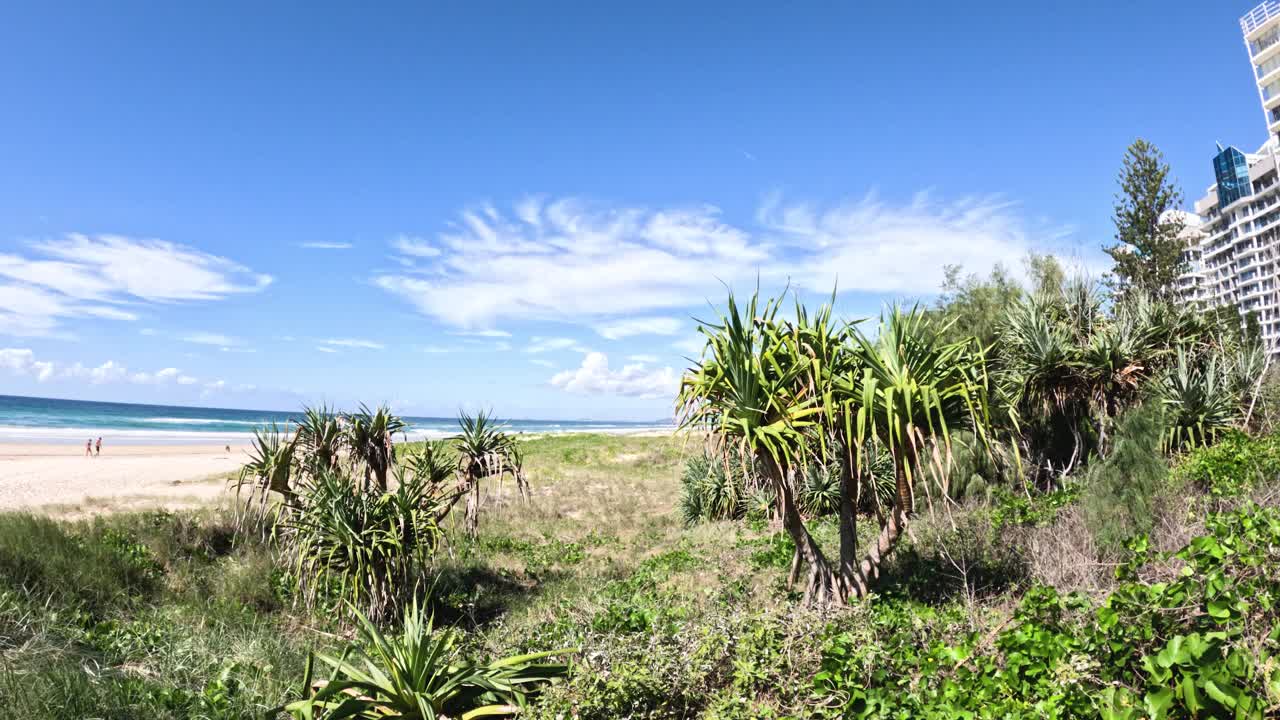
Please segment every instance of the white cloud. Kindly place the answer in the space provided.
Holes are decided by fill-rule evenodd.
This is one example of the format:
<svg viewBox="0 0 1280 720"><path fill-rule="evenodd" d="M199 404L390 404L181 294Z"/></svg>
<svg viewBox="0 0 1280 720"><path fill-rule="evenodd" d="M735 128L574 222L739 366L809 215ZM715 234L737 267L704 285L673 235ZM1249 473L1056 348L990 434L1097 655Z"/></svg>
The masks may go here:
<svg viewBox="0 0 1280 720"><path fill-rule="evenodd" d="M270 276L256 273L228 259L164 241L135 239L112 235L91 236L73 233L62 238L31 243L32 256L10 253L0 254L0 277L11 281L0 285L0 333L15 335L54 335L60 322L65 318L93 317L124 321L135 320L138 315L126 306L146 302L159 303L183 301L215 300L237 293L259 291L271 282Z"/></svg>
<svg viewBox="0 0 1280 720"><path fill-rule="evenodd" d="M385 274L374 277L375 285L405 298L425 314L462 328L484 327L500 319L567 319L615 316L655 309L678 307L700 302L715 282L716 270L743 277L768 256L763 248L750 242L745 232L721 222L717 208L706 206L654 212L638 208L596 209L571 198L549 202L529 198L518 205L514 219L489 206L464 212L430 247L440 252L431 275Z"/></svg>
<svg viewBox="0 0 1280 720"><path fill-rule="evenodd" d="M381 350L385 348L384 344L366 339L350 338L333 338L320 341L322 345L334 348L352 348Z"/></svg>
<svg viewBox="0 0 1280 720"><path fill-rule="evenodd" d="M466 336L488 338L506 338L511 337L511 333L507 331L492 329L482 329L484 330L458 331L449 334L462 336Z"/></svg>
<svg viewBox="0 0 1280 720"><path fill-rule="evenodd" d="M575 339L562 337L544 337L534 336L524 349L525 353L535 354L554 351L572 350L576 352L585 353L590 351Z"/></svg>
<svg viewBox="0 0 1280 720"><path fill-rule="evenodd" d="M420 238L402 234L393 239L391 243L392 247L404 255L416 258L433 258L441 255L441 250Z"/></svg>
<svg viewBox="0 0 1280 720"><path fill-rule="evenodd" d="M637 354L628 356L628 359L634 362L641 363L655 363L659 362L659 358L655 355L641 354Z"/></svg>
<svg viewBox="0 0 1280 720"><path fill-rule="evenodd" d="M79 362L59 367L54 362L38 360L30 348L0 348L0 368L17 375L29 376L41 383L58 378L85 381L95 384L126 382L134 384L162 386L171 383L184 386L196 384L201 381L173 367L166 367L153 372L141 371L131 371L126 366L111 360L90 368Z"/></svg>
<svg viewBox="0 0 1280 720"><path fill-rule="evenodd" d="M1013 265L1029 251L1053 251L1063 240L1063 230L1025 222L1014 203L996 196L977 196L944 203L921 193L905 204L885 202L873 195L822 206L770 197L760 206L752 224L730 225L713 205L656 209L623 206L599 207L574 199L524 199L509 213L488 205L464 211L431 241L401 238L393 244L410 270L377 274L373 284L405 299L424 314L459 328L484 328L502 321L557 321L611 328L608 318L661 316L661 311L695 306L724 296L724 283L744 287L758 280L774 292L789 280L804 289L829 292L838 278L839 290L927 295L938 291L947 263L983 272L997 262ZM413 257L432 256L431 268L417 271Z"/></svg>
<svg viewBox="0 0 1280 720"><path fill-rule="evenodd" d="M894 206L873 195L823 208L807 203L784 203L778 196L768 199L757 212L757 220L773 242L794 259L784 265L788 276L801 288L827 292L838 282L840 290L888 293L925 294L937 292L944 278L944 266L953 264L984 272L998 263L1016 266L1031 249L1052 250L1046 244L1062 240L1063 228L1030 229L1018 213L1016 204L998 196L974 196L947 203L937 202L926 193L919 193L906 206Z"/></svg>
<svg viewBox="0 0 1280 720"><path fill-rule="evenodd" d="M321 346L316 346L315 350L326 353L335 353L339 351L331 347Z"/></svg>
<svg viewBox="0 0 1280 720"><path fill-rule="evenodd" d="M596 330L602 337L612 340L621 339L637 335L673 335L679 332L684 324L679 319L670 317L644 317L619 320L596 326Z"/></svg>
<svg viewBox="0 0 1280 720"><path fill-rule="evenodd" d="M90 236L70 233L66 238L33 243L35 249L56 259L35 261L12 255L0 256L0 274L49 288L76 299L111 300L126 296L149 301L212 300L236 293L259 291L271 283L271 276L255 273L231 260L161 240L142 240L112 235Z"/></svg>
<svg viewBox="0 0 1280 720"><path fill-rule="evenodd" d="M306 249L335 250L341 250L350 249L354 246L350 243L344 242L303 242L298 244L298 247Z"/></svg>
<svg viewBox="0 0 1280 720"><path fill-rule="evenodd" d="M185 342L212 346L227 347L235 346L240 343L239 339L224 334L208 332L193 332L182 335L179 339Z"/></svg>
<svg viewBox="0 0 1280 720"><path fill-rule="evenodd" d="M574 393L600 395L616 395L643 398L673 397L678 387L679 379L676 371L669 367L659 368L649 368L644 363L629 364L616 371L610 370L607 355L592 351L585 356L580 367L575 370L568 370L555 374L550 381L552 386Z"/></svg>
<svg viewBox="0 0 1280 720"><path fill-rule="evenodd" d="M41 383L53 376L54 368L51 362L37 361L32 350L28 348L2 348L0 352L0 367L18 375L32 375Z"/></svg>
<svg viewBox="0 0 1280 720"><path fill-rule="evenodd" d="M176 381L183 377L177 368L169 367L157 371L153 373L141 372L136 372L129 376L130 381L139 384L163 384L172 381Z"/></svg>
<svg viewBox="0 0 1280 720"><path fill-rule="evenodd" d="M542 358L531 358L530 361L533 364L549 368L553 368L557 365L553 362Z"/></svg>

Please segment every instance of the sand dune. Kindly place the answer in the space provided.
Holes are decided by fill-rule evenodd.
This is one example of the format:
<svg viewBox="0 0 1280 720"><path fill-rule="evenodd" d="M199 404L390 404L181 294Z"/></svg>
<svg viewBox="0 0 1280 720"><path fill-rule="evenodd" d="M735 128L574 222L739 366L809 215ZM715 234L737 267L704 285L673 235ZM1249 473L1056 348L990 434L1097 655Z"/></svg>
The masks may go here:
<svg viewBox="0 0 1280 720"><path fill-rule="evenodd" d="M65 516L82 516L122 509L189 507L210 501L226 491L226 478L235 473L246 458L243 445L232 445L230 454L223 445L106 446L99 457L84 457L84 446L23 444L0 444L0 510L30 510Z"/></svg>

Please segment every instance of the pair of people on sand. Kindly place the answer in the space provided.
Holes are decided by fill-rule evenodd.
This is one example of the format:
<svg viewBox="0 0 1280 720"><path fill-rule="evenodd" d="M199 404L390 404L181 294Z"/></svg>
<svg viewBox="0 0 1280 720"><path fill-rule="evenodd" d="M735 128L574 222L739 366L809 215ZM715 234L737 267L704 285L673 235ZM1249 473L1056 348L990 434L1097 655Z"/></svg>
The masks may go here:
<svg viewBox="0 0 1280 720"><path fill-rule="evenodd" d="M96 450L94 441L91 437L86 443L86 449L85 456L93 456L100 455L102 442L102 438L98 436L96 443Z"/></svg>

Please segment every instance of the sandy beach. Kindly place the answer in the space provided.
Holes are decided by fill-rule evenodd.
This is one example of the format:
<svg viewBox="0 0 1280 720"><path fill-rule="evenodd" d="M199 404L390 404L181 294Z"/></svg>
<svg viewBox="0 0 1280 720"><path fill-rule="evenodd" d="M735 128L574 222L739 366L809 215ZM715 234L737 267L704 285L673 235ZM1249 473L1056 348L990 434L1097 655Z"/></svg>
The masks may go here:
<svg viewBox="0 0 1280 720"><path fill-rule="evenodd" d="M234 439L191 438L186 444L170 436L151 444L105 444L101 456L85 457L83 444L64 442L0 442L0 511L25 510L72 518L125 510L192 508L216 500L227 491L227 481L247 459L248 437L241 435ZM671 428L607 431L605 433L640 437L671 435ZM528 433L520 438L531 441L549 433ZM130 439L145 442L144 437Z"/></svg>
<svg viewBox="0 0 1280 720"><path fill-rule="evenodd" d="M105 445L99 457L85 457L83 445L10 443L0 443L0 510L29 510L67 517L79 517L127 509L167 508L174 509L196 506L213 500L226 491L228 477L236 472L245 459L245 443L233 443L229 454L224 444L158 445Z"/></svg>

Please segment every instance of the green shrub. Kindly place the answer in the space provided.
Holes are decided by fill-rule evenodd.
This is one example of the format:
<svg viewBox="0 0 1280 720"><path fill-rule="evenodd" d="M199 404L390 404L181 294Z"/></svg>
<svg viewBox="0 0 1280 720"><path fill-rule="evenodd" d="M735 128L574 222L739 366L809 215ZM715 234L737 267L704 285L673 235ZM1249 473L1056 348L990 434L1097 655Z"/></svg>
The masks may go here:
<svg viewBox="0 0 1280 720"><path fill-rule="evenodd" d="M746 515L751 506L749 496L762 484L755 473L752 459L735 446L728 446L723 453L707 452L692 456L686 463L681 479L682 492L680 506L685 523L691 525L699 522L740 519Z"/></svg>
<svg viewBox="0 0 1280 720"><path fill-rule="evenodd" d="M296 503L281 517L280 532L283 539L283 550L298 584L297 595L311 608L336 596L379 620L395 616L415 594L426 588L426 570L441 535L426 485L416 476L408 476L390 493L358 485L354 478L338 472L321 472L298 492Z"/></svg>
<svg viewBox="0 0 1280 720"><path fill-rule="evenodd" d="M854 718L1000 718L1017 717L1134 719L1141 718L1267 718L1280 700L1280 555L1280 510L1249 505L1235 512L1211 515L1206 534L1167 556L1150 554L1142 538L1131 544L1135 557L1120 570L1122 583L1098 606L1081 595L1064 595L1040 585L1027 592L1010 620L989 631L970 631L952 609L936 611L895 599L872 604L864 623L827 637L820 672L814 677L816 702ZM1148 582L1139 579L1139 569L1154 561L1180 563L1182 569L1172 581Z"/></svg>
<svg viewBox="0 0 1280 720"><path fill-rule="evenodd" d="M1081 485L1071 484L1060 489L1045 493L1031 495L1017 494L1002 488L996 488L993 495L997 502L991 514L992 525L997 529L1008 527L1041 527L1051 524L1058 516L1061 510L1077 501L1081 493Z"/></svg>
<svg viewBox="0 0 1280 720"><path fill-rule="evenodd" d="M1087 471L1082 501L1086 522L1099 547L1109 554L1120 554L1129 538L1147 532L1154 522L1156 495L1165 484L1168 470L1161 448L1164 429L1159 408L1151 404L1126 413L1117 420L1114 430L1114 440L1111 452L1105 458L1092 462Z"/></svg>
<svg viewBox="0 0 1280 720"><path fill-rule="evenodd" d="M1260 484L1275 482L1280 476L1280 436L1274 434L1255 438L1237 430L1225 434L1213 445L1195 450L1182 457L1175 466L1174 475L1177 479L1194 484L1198 489L1215 497L1229 497L1244 494Z"/></svg>

